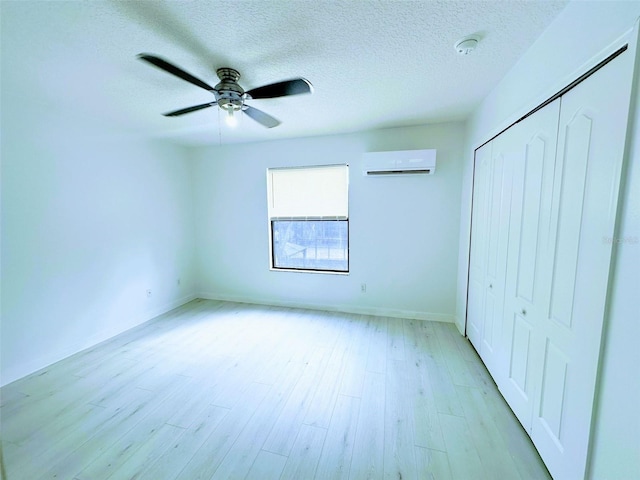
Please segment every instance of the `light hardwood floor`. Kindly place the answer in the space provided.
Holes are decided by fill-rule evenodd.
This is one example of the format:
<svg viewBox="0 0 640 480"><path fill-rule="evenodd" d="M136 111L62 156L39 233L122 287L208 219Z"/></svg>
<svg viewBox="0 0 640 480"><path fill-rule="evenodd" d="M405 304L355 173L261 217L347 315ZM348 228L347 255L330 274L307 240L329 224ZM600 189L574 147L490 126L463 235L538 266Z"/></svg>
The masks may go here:
<svg viewBox="0 0 640 480"><path fill-rule="evenodd" d="M63 479L257 479L329 480L334 479L497 479L501 480L550 478L531 442L503 400L472 347L451 324L197 300L141 326L0 389L2 451L8 480Z"/></svg>

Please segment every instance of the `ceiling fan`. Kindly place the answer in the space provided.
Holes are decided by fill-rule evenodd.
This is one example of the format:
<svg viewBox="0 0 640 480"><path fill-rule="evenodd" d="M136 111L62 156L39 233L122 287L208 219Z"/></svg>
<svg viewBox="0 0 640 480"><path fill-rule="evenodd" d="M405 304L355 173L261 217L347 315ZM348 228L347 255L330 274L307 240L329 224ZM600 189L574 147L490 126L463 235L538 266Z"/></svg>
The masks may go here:
<svg viewBox="0 0 640 480"><path fill-rule="evenodd" d="M260 110L246 104L245 100L256 99L263 99L310 93L312 93L312 84L307 80L301 77L262 86L246 91L237 83L241 75L237 70L230 68L219 68L216 72L220 81L214 88L180 68L159 57L148 54L139 54L138 58L155 66L186 81L211 92L215 97L214 101L165 113L164 116L175 117L217 105L221 109L227 113L227 123L234 125L236 120L234 114L241 111L260 124L268 128L277 127L282 122Z"/></svg>

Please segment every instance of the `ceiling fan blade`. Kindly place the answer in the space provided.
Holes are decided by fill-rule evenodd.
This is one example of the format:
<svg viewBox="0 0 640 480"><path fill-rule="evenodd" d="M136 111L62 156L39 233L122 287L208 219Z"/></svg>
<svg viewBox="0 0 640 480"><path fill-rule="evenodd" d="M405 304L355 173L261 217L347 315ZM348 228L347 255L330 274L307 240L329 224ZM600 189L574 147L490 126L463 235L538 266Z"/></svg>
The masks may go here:
<svg viewBox="0 0 640 480"><path fill-rule="evenodd" d="M214 91L214 88L185 71L161 58L148 54L139 54L138 58L147 62L190 83L209 91Z"/></svg>
<svg viewBox="0 0 640 480"><path fill-rule="evenodd" d="M275 118L258 109L249 106L245 104L243 107L243 112L257 122L268 128L272 128L278 126L281 122Z"/></svg>
<svg viewBox="0 0 640 480"><path fill-rule="evenodd" d="M215 101L182 109L170 112L163 114L165 116L169 117L173 117L182 115L213 106L218 103Z"/></svg>
<svg viewBox="0 0 640 480"><path fill-rule="evenodd" d="M274 98L278 97L301 94L312 93L312 84L307 80L303 78L294 79L280 82L267 85L250 90L245 93L252 97L250 98L257 99Z"/></svg>

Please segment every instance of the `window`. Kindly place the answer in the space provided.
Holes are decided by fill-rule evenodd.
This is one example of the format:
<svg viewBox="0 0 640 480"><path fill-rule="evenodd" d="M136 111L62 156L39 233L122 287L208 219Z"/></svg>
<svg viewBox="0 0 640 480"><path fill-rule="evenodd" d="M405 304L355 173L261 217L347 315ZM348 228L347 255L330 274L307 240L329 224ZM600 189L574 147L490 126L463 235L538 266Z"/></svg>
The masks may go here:
<svg viewBox="0 0 640 480"><path fill-rule="evenodd" d="M336 272L349 272L348 211L348 165L332 165L326 166L291 168L272 168L267 170L268 189L268 212L270 227L271 267L275 269Z"/></svg>

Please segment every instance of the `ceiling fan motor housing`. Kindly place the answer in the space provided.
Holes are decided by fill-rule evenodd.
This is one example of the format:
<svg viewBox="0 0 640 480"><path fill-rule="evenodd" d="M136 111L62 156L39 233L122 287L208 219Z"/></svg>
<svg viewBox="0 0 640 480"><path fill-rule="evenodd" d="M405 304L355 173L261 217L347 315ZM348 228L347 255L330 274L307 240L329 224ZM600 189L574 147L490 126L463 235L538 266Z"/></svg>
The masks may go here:
<svg viewBox="0 0 640 480"><path fill-rule="evenodd" d="M237 82L240 77L240 73L234 69L228 68L219 68L216 72L221 81L214 87L214 93L219 107L227 111L232 110L237 111L242 108L244 99L244 91Z"/></svg>

